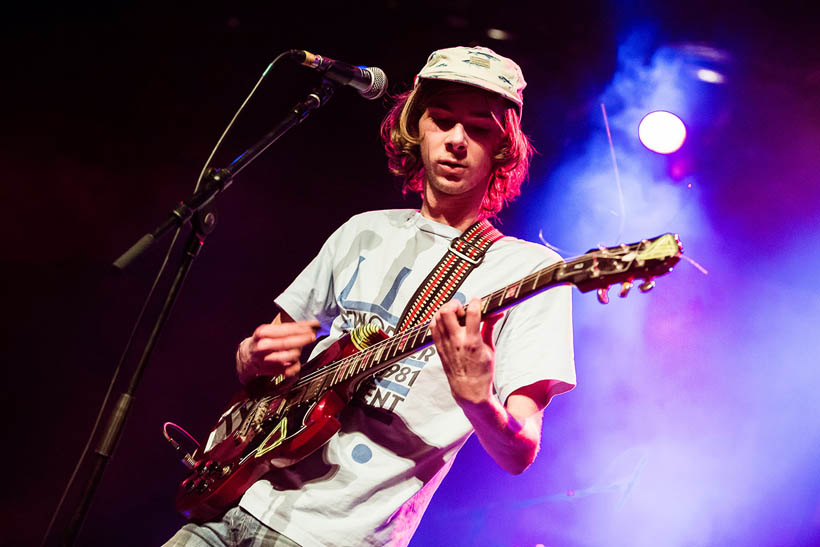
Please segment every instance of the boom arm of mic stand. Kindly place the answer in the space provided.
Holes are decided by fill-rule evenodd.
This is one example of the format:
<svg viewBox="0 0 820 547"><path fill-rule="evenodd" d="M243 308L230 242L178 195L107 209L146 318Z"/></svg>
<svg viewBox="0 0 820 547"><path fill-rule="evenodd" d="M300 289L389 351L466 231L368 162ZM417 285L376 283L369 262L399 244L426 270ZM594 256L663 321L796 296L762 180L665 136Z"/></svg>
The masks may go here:
<svg viewBox="0 0 820 547"><path fill-rule="evenodd" d="M125 270L131 262L172 229L183 225L191 219L192 215L206 205L218 194L230 186L234 177L290 129L300 123L315 110L326 103L340 84L326 79L309 94L306 99L295 105L279 123L259 141L240 155L226 168L209 168L204 176L199 188L192 196L182 202L170 212L168 217L152 232L143 236L113 263L114 268L119 271Z"/></svg>

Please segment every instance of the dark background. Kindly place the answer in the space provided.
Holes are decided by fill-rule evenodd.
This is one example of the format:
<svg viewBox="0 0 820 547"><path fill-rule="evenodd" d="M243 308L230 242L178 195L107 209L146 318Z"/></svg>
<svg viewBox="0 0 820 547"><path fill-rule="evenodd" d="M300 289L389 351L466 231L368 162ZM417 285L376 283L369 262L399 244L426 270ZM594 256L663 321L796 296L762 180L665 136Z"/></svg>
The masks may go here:
<svg viewBox="0 0 820 547"><path fill-rule="evenodd" d="M319 2L287 7L245 3L200 3L16 8L4 17L4 128L0 150L5 181L0 186L2 242L5 445L0 542L9 545L38 544L85 442L127 335L170 239L163 240L124 275L113 275L109 264L189 194L213 144L268 62L285 49L302 48L348 62L381 67L388 73L392 94L406 89L432 49L459 44L479 43L518 60L528 81L523 124L538 149L530 179L540 182L559 162L564 151L580 146L598 99L615 70L618 42L634 22L648 24L657 43L704 42L733 51L738 83L727 90L739 111L774 123L787 105L804 105L814 117L820 84L816 18L806 5L750 6L745 3L693 2L661 6L649 2L513 3L464 0L436 2L395 0L348 5ZM335 227L357 212L378 208L417 207L416 197L400 195L400 183L387 173L377 129L388 102L363 100L345 88L328 105L273 146L218 198L218 226L195 265L153 356L121 442L103 480L79 541L83 545L158 545L184 521L173 510L173 494L184 472L160 434L164 420L175 421L201 438L236 387L232 362L236 343L274 314L272 299L300 271ZM212 162L222 166L255 141L319 80L309 69L280 64L267 77ZM463 482L477 472L514 491L520 479L506 479L472 442L452 472ZM767 200L766 210L778 212L777 235L817 197L816 184ZM429 511L446 512L494 495L478 485L472 495L448 488L449 478ZM525 217L526 196L501 216L505 233L533 238ZM726 173L707 195L718 205L736 193L740 181ZM417 544L432 544L442 522L423 523ZM486 37L488 27L512 32L513 40L499 41ZM759 180L761 193L779 196L776 180ZM754 202L735 226L740 232L761 206ZM136 360L132 354L114 390L119 394ZM592 544L558 535L555 545ZM65 515L56 521L56 534L65 526ZM77 487L70 493L68 507L77 499ZM816 172L806 169L805 176L817 182ZM517 540L500 534L506 546Z"/></svg>

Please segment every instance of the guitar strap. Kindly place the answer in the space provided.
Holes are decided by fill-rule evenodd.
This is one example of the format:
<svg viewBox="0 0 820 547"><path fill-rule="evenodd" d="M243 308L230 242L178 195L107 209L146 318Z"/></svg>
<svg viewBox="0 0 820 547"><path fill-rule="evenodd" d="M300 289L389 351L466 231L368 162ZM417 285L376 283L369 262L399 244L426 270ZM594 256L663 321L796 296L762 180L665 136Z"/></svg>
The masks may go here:
<svg viewBox="0 0 820 547"><path fill-rule="evenodd" d="M418 288L404 310L397 325L397 332L406 330L429 320L441 305L452 299L457 290L472 270L482 262L486 251L495 242L504 237L502 233L495 228L486 219L482 219L471 226L460 235L452 240L447 252Z"/></svg>

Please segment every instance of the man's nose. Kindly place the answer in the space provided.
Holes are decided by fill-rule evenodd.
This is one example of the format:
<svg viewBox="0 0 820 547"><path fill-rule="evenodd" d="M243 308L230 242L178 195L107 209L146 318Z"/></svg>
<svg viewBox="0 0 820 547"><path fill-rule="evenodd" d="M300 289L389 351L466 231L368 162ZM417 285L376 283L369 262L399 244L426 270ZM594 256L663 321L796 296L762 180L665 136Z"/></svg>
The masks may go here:
<svg viewBox="0 0 820 547"><path fill-rule="evenodd" d="M463 125L460 123L455 123L448 133L446 143L451 146L456 150L466 150L467 144L467 135Z"/></svg>

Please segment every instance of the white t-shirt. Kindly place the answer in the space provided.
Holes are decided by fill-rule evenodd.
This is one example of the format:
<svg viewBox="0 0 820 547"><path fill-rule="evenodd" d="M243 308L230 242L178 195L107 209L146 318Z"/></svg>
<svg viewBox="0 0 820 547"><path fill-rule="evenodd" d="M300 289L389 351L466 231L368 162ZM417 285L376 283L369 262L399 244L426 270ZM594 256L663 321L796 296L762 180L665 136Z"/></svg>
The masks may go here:
<svg viewBox="0 0 820 547"><path fill-rule="evenodd" d="M433 345L408 357L367 382L341 415L342 429L324 447L296 465L276 471L247 490L239 505L263 522L306 547L380 545L407 545L432 495L451 465L455 455L474 429L455 402ZM332 234L316 257L275 302L296 321L317 318L328 337L317 344L314 355L360 324L375 323L391 335L408 300L445 253L452 238L461 234L457 229L426 219L416 210L389 210L357 214ZM575 384L569 287L557 287L538 295L507 311L495 327L496 353L494 388L502 403L515 390L542 380L551 380L550 396L570 390ZM465 304L473 297L482 297L560 259L555 253L541 246L506 236L494 244L460 287L456 297Z"/></svg>

